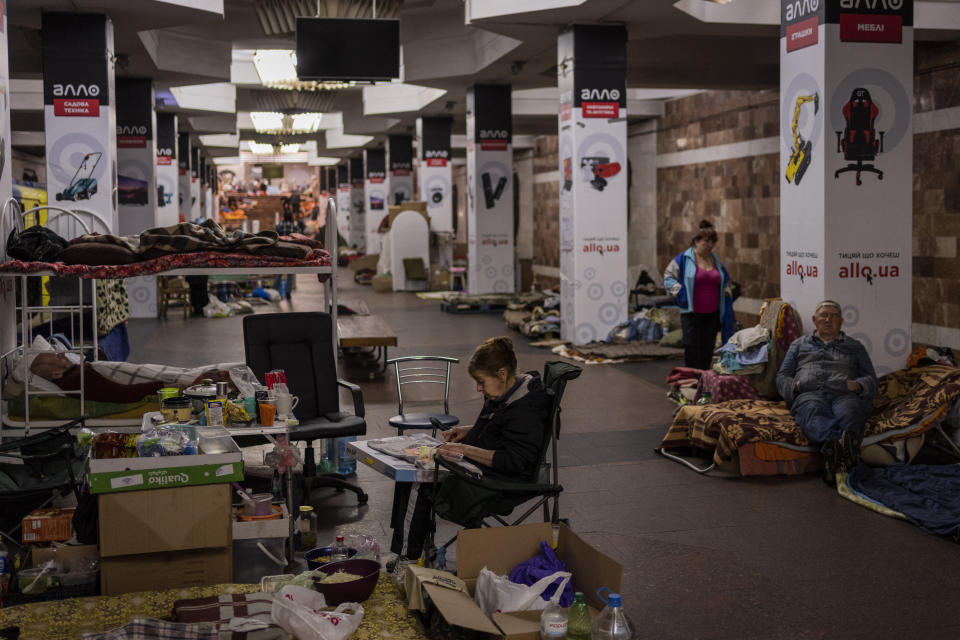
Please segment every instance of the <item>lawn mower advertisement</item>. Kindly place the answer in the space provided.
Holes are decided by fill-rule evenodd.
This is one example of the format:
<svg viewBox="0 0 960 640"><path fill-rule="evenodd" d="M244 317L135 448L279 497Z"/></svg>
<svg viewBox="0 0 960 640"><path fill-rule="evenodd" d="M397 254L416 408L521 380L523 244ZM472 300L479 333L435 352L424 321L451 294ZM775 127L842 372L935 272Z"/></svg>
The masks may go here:
<svg viewBox="0 0 960 640"><path fill-rule="evenodd" d="M602 339L627 316L627 243L626 68L626 31L621 27L575 25L558 37L558 86L560 94L558 156L561 187L559 195L562 338L580 344Z"/></svg>
<svg viewBox="0 0 960 640"><path fill-rule="evenodd" d="M447 117L425 117L417 119L417 129L419 161L418 175L420 199L426 201L431 231L452 233L454 229L453 220L453 204L450 196L451 192L452 170L450 162L451 156L451 134L452 120Z"/></svg>
<svg viewBox="0 0 960 640"><path fill-rule="evenodd" d="M103 222L98 231L119 231L116 192L117 155L112 23L104 15L59 13L44 13L42 19L43 37L43 56L44 120L48 202L69 209L82 209L91 212ZM155 161L151 155L149 166Z"/></svg>
<svg viewBox="0 0 960 640"><path fill-rule="evenodd" d="M514 234L511 105L510 85L473 85L467 93L467 192L468 260L467 287L470 293L508 293L515 291L514 260Z"/></svg>
<svg viewBox="0 0 960 640"><path fill-rule="evenodd" d="M383 219L388 213L385 202L389 189L389 184L386 173L386 158L385 149L381 148L364 150L365 170L365 179L364 183L366 248L367 253L380 253L380 235L378 230Z"/></svg>
<svg viewBox="0 0 960 640"><path fill-rule="evenodd" d="M390 190L389 205L397 205L413 199L412 146L412 137L405 135L391 135L388 139L389 146L388 150L389 160L389 182Z"/></svg>
<svg viewBox="0 0 960 640"><path fill-rule="evenodd" d="M6 3L0 3L0 153L4 160L0 165L0 192L7 197L13 194L11 158L12 151L11 144L10 111L9 62L8 53ZM15 346L17 341L16 308L16 287L14 278L4 278L0 283L0 349L4 353L10 353ZM0 220L0 249L6 256L6 241L12 229L12 219Z"/></svg>

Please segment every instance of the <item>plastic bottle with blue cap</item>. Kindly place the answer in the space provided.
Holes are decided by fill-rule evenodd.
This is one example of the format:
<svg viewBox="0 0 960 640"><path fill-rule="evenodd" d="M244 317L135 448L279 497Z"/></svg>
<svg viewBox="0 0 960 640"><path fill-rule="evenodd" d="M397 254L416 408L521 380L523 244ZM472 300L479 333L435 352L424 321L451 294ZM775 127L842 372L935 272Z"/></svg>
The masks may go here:
<svg viewBox="0 0 960 640"><path fill-rule="evenodd" d="M604 586L597 590L597 596L607 605L593 621L592 632L592 640L633 640L635 636L635 628L623 610L620 594L613 593ZM606 598L601 593L605 591L609 594Z"/></svg>

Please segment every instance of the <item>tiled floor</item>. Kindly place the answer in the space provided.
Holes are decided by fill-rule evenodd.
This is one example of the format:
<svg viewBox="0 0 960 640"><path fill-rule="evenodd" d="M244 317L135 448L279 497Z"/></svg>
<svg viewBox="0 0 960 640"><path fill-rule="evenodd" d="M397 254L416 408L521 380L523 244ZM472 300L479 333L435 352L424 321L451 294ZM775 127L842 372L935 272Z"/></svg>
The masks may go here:
<svg viewBox="0 0 960 640"><path fill-rule="evenodd" d="M624 565L623 595L626 610L646 638L952 638L960 634L960 610L955 605L960 579L960 553L955 544L926 534L907 523L880 516L852 504L826 488L817 477L745 479L695 473L652 452L669 424L671 410L662 381L673 362L590 366L568 388L563 404L563 435L560 442L562 494L561 511L576 532ZM362 299L397 331L400 346L390 355L439 354L467 358L475 345L491 335L510 334L516 343L521 369L539 369L555 355L532 347L494 315L451 315L440 312L438 303L419 300L412 294L378 294L346 280L340 287L341 299ZM172 312L168 321L131 320L132 361L188 365L243 359L241 319L187 320ZM355 531L377 536L383 548L389 547L392 482L361 466L356 479L370 495L369 505L358 509L354 495L315 490L312 501L322 515L320 540L332 539L335 531ZM393 435L386 420L397 411L392 382L352 376L347 367L341 373L363 387L369 437ZM469 425L482 404L464 365L457 366L450 409ZM280 303L281 309L312 310L321 308L320 286L301 275L292 303Z"/></svg>

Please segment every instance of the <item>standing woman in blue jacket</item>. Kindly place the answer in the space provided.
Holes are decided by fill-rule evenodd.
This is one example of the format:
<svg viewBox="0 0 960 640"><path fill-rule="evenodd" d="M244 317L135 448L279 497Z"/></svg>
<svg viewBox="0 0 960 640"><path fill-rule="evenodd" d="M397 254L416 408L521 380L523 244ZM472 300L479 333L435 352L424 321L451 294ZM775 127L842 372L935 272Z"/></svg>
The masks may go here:
<svg viewBox="0 0 960 640"><path fill-rule="evenodd" d="M686 366L699 369L710 369L718 331L723 327L724 342L733 332L732 300L726 292L731 281L729 274L713 251L719 235L708 220L702 220L689 248L675 257L668 266L664 274L664 285L668 293L675 296L680 308Z"/></svg>

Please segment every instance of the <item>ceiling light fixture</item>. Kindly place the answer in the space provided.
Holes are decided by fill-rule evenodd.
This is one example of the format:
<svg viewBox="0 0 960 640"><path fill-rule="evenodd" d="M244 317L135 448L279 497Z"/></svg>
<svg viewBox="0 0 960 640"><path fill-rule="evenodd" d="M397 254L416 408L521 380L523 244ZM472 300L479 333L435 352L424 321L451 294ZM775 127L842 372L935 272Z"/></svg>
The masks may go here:
<svg viewBox="0 0 960 640"><path fill-rule="evenodd" d="M292 114L290 126L292 133L314 133L319 129L322 117L322 113L300 113Z"/></svg>
<svg viewBox="0 0 960 640"><path fill-rule="evenodd" d="M276 134L305 134L314 133L319 130L323 114L316 112L310 112L290 114L285 114L277 112L250 112L250 118L257 133Z"/></svg>
<svg viewBox="0 0 960 640"><path fill-rule="evenodd" d="M324 82L308 81L302 81L298 79L296 67L296 55L293 50L279 49L259 49L254 52L253 62L262 84L270 88L311 91L343 89L355 86L355 82L328 81Z"/></svg>
<svg viewBox="0 0 960 640"><path fill-rule="evenodd" d="M252 141L249 141L247 144L251 152L258 155L272 155L274 151L273 145L265 143L261 143Z"/></svg>
<svg viewBox="0 0 960 640"><path fill-rule="evenodd" d="M301 145L298 143L291 143L287 144L280 144L279 151L281 154L296 153L299 151Z"/></svg>
<svg viewBox="0 0 960 640"><path fill-rule="evenodd" d="M277 112L251 112L250 117L253 123L254 129L259 133L276 133L282 131L284 122L284 114Z"/></svg>

